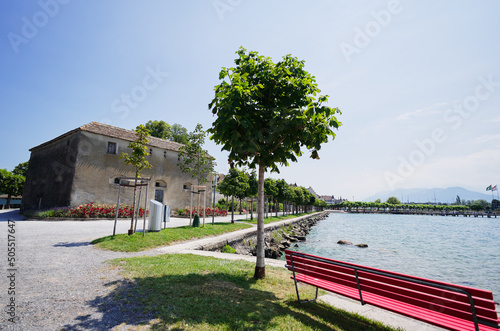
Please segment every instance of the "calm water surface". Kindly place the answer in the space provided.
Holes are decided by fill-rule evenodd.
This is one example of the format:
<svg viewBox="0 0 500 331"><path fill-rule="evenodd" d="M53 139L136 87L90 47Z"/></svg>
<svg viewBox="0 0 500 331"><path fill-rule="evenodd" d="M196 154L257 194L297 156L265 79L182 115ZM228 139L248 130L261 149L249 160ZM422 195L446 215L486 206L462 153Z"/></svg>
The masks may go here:
<svg viewBox="0 0 500 331"><path fill-rule="evenodd" d="M477 218L380 214L349 214L331 213L328 217L317 224L307 236L307 242L300 243L298 248L293 248L302 252L388 270L458 284L485 289L493 291L495 301L500 302L500 218ZM369 248L360 248L353 246L338 245L337 240L348 240L354 244L367 243Z"/></svg>

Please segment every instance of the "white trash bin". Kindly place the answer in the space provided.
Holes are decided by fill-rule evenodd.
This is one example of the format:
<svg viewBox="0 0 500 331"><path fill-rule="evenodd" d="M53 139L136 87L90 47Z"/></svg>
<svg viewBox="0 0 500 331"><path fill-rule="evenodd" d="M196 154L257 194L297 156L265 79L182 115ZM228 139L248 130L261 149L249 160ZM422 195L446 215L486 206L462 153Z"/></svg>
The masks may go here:
<svg viewBox="0 0 500 331"><path fill-rule="evenodd" d="M148 231L151 232L159 232L161 229L161 223L163 219L163 204L155 200L150 200L149 217L149 226Z"/></svg>

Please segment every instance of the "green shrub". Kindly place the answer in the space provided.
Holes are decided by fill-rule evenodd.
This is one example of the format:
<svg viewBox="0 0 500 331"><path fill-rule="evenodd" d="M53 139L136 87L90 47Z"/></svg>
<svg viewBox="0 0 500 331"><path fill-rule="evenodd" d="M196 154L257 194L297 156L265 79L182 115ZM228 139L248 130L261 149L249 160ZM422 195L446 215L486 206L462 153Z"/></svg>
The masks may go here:
<svg viewBox="0 0 500 331"><path fill-rule="evenodd" d="M221 252L225 253L229 253L234 254L236 253L236 250L230 246L226 244L226 245L221 248Z"/></svg>

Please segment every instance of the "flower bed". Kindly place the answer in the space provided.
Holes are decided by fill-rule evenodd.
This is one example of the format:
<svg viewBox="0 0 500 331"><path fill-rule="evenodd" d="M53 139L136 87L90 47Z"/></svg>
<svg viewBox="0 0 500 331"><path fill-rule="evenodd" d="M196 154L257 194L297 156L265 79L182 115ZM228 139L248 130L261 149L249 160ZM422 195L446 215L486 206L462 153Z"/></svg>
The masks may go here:
<svg viewBox="0 0 500 331"><path fill-rule="evenodd" d="M46 215L48 216L66 218L115 218L116 214L116 205L95 205L92 203L89 204L81 205L77 207L69 208L63 208L57 209L53 211L53 215ZM120 204L118 214L118 218L125 218L132 217L132 206ZM144 209L140 207L139 212L139 217L144 217Z"/></svg>
<svg viewBox="0 0 500 331"><path fill-rule="evenodd" d="M216 207L213 211L215 212L215 216L227 216L227 211L223 209ZM179 209L177 213L181 216L189 216L190 214L190 209L191 208L187 207L184 209ZM202 216L203 214L203 207L198 210L195 206L192 211L192 216L197 215ZM205 210L205 215L210 216L208 215L212 215L212 209L211 207L207 207Z"/></svg>

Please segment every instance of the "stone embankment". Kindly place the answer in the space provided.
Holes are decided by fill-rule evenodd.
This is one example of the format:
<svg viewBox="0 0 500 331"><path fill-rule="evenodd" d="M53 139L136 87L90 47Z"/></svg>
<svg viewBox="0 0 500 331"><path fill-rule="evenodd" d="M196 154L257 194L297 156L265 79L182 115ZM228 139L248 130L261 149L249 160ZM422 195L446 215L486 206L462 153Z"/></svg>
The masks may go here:
<svg viewBox="0 0 500 331"><path fill-rule="evenodd" d="M309 218L305 218L291 224L278 228L273 229L265 232L265 257L277 259L281 257L285 249L291 247L297 247L297 243L306 241L306 236L314 225L328 216L328 213L323 213L318 215L314 215ZM251 236L230 245L237 251L235 252L239 254L256 256L256 245L257 241L256 236Z"/></svg>

